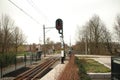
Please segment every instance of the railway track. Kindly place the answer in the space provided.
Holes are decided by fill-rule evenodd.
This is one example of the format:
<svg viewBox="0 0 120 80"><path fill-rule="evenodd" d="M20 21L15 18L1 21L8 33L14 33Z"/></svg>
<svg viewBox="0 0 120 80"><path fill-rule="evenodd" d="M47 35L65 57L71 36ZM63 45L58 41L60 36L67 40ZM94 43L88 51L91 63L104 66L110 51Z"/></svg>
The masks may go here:
<svg viewBox="0 0 120 80"><path fill-rule="evenodd" d="M50 67L58 60L60 59L57 57L51 57L53 58L48 58L46 61L31 69L17 76L14 80L36 80L41 78L45 73L49 71Z"/></svg>

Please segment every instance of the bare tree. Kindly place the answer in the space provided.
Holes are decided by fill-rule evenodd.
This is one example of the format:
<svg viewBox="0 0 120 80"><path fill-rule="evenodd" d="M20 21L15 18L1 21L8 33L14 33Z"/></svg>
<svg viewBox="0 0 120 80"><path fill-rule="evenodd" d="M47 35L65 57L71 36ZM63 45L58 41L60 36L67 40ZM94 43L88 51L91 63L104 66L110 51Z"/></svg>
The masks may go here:
<svg viewBox="0 0 120 80"><path fill-rule="evenodd" d="M54 42L50 40L49 36L46 40L45 48L47 52L48 51L49 53L49 50L52 50L54 45Z"/></svg>
<svg viewBox="0 0 120 80"><path fill-rule="evenodd" d="M16 54L18 51L18 47L24 43L25 42L25 38L22 32L22 29L21 31L19 27L15 27L13 34L14 38L13 36L14 40L14 42Z"/></svg>
<svg viewBox="0 0 120 80"><path fill-rule="evenodd" d="M91 54L99 54L104 53L102 52L106 50L106 45L104 44L110 42L111 38L109 33L106 28L104 24L99 17L100 16L95 15L82 27L84 27L82 31L83 31L82 34L82 38L86 39L84 40L85 42L85 49L86 47L85 51L89 52Z"/></svg>
<svg viewBox="0 0 120 80"><path fill-rule="evenodd" d="M1 45L2 53L7 52L10 46L12 39L12 30L14 23L10 18L10 17L6 15L2 15L1 22Z"/></svg>
<svg viewBox="0 0 120 80"><path fill-rule="evenodd" d="M2 51L2 29L1 29L1 22L0 22L0 52ZM0 20L1 21L1 20Z"/></svg>
<svg viewBox="0 0 120 80"><path fill-rule="evenodd" d="M120 43L119 45L120 39L120 13L118 16L117 14L116 21L114 28L116 37L115 39L118 41L115 43L114 42L114 46L115 52L114 50L115 54L116 55L120 55L120 51L118 51L120 47Z"/></svg>
<svg viewBox="0 0 120 80"><path fill-rule="evenodd" d="M115 31L118 41L120 41L120 15L118 15L116 19L116 23L114 28L115 30Z"/></svg>
<svg viewBox="0 0 120 80"><path fill-rule="evenodd" d="M93 34L89 37L93 37L92 38L91 42L92 41L95 43L94 48L95 48L95 52L99 54L106 53L107 53L106 50L106 48L109 48L110 51L110 48L111 36L109 32L106 28L106 27L99 17L100 16L95 16L90 20L90 24L91 28L90 31L92 31L91 34Z"/></svg>
<svg viewBox="0 0 120 80"><path fill-rule="evenodd" d="M24 43L25 42L25 38L24 35L21 30L17 27L15 27L14 22L10 17L6 15L2 15L1 19L0 20L0 52L3 53L9 52L10 49L11 51L14 47L15 45L16 49L16 53L17 51L18 46Z"/></svg>

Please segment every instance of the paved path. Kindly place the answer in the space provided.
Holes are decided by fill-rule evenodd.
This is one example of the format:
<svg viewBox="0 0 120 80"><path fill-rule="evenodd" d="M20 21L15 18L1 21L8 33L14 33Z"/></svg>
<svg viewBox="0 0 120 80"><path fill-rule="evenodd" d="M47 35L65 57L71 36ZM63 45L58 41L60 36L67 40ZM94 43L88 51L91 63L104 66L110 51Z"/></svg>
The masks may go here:
<svg viewBox="0 0 120 80"><path fill-rule="evenodd" d="M107 67L111 69L111 57L101 57L97 58L93 58L100 63L105 65Z"/></svg>

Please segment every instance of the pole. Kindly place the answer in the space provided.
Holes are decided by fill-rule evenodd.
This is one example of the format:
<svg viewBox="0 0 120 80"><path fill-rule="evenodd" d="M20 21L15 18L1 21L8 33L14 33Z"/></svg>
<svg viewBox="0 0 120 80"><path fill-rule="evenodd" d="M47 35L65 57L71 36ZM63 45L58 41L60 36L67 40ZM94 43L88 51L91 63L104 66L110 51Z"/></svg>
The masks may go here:
<svg viewBox="0 0 120 80"><path fill-rule="evenodd" d="M63 36L59 36L61 37L61 64L65 63L64 62L64 47Z"/></svg>
<svg viewBox="0 0 120 80"><path fill-rule="evenodd" d="M64 38L63 34L63 30L62 28L62 33L60 37L61 39L61 64L64 64L65 55L64 46L64 39L62 38Z"/></svg>
<svg viewBox="0 0 120 80"><path fill-rule="evenodd" d="M1 78L0 76L1 79L3 77L3 73L2 66L3 65L1 59L0 61L0 68L1 76L0 74Z"/></svg>
<svg viewBox="0 0 120 80"><path fill-rule="evenodd" d="M85 38L85 53L87 56L87 38Z"/></svg>
<svg viewBox="0 0 120 80"><path fill-rule="evenodd" d="M17 68L17 55L15 53L15 71Z"/></svg>
<svg viewBox="0 0 120 80"><path fill-rule="evenodd" d="M25 53L24 55L24 56L25 68L26 66L27 58Z"/></svg>
<svg viewBox="0 0 120 80"><path fill-rule="evenodd" d="M87 55L88 52L86 51L88 50L87 43L87 33L86 31L85 42L85 54Z"/></svg>
<svg viewBox="0 0 120 80"><path fill-rule="evenodd" d="M71 35L70 37L70 42L69 45L71 49Z"/></svg>
<svg viewBox="0 0 120 80"><path fill-rule="evenodd" d="M43 25L43 39L44 47L43 45L44 51L44 57L46 57L45 52L45 25Z"/></svg>
<svg viewBox="0 0 120 80"><path fill-rule="evenodd" d="M47 27L45 28L45 25L43 25L43 41L44 45L43 48L44 52L43 50L44 54L44 57L46 57L46 49L45 36L45 32L46 34L45 30L46 29L52 29L56 27Z"/></svg>

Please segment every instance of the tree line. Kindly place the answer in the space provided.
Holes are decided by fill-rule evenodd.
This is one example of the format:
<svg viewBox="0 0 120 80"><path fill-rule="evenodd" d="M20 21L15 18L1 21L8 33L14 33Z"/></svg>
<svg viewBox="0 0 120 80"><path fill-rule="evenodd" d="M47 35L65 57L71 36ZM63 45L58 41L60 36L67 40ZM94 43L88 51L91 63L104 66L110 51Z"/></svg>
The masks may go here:
<svg viewBox="0 0 120 80"><path fill-rule="evenodd" d="M22 31L19 27L15 25L14 21L7 15L2 15L0 18L0 53L5 53L14 52L18 52L18 47L24 43L25 41L25 36Z"/></svg>
<svg viewBox="0 0 120 80"><path fill-rule="evenodd" d="M115 46L119 43L117 43L112 40L113 36L112 32L111 34L110 32L106 27L106 26L103 22L98 15L94 15L84 26L83 25L81 30L79 27L78 31L79 29L78 34L78 40L76 44L76 50L80 50L80 51L85 53L88 54L114 54L116 49L116 47ZM115 33L117 41L120 41L120 16L119 14L116 18L116 22L114 26L114 33Z"/></svg>

